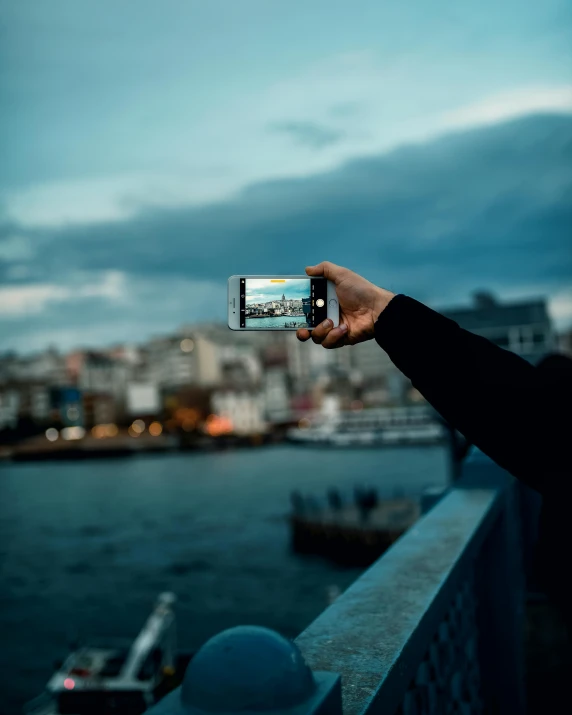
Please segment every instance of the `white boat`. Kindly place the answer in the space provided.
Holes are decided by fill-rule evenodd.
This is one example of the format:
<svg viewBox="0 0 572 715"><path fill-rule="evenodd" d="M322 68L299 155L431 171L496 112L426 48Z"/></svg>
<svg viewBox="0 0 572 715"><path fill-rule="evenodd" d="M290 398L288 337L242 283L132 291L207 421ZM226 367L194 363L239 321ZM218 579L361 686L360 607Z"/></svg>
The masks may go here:
<svg viewBox="0 0 572 715"><path fill-rule="evenodd" d="M385 408L343 412L327 416L318 414L300 421L299 427L288 430L287 436L291 441L304 444L326 444L339 447L428 444L440 442L446 438L447 432L443 424L435 419L434 414L430 409L422 407L403 407L399 408Z"/></svg>
<svg viewBox="0 0 572 715"><path fill-rule="evenodd" d="M175 596L170 593L164 593L159 596L156 606L138 635L132 643L105 641L101 643L93 642L72 652L50 679L43 694L25 706L24 711L25 715L99 715L105 714L139 715L165 695L165 683L176 674L177 662L174 606Z"/></svg>

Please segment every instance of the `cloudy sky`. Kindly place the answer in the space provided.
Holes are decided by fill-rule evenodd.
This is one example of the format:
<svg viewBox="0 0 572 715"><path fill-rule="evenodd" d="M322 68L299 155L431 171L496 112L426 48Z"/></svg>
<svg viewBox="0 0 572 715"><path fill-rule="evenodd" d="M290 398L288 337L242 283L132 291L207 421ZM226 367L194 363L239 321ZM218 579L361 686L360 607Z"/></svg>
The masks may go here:
<svg viewBox="0 0 572 715"><path fill-rule="evenodd" d="M490 288L506 299L544 294L560 327L572 324L572 7L567 0L481 2L369 0L239 0L49 0L0 0L2 21L0 43L0 331L3 346L29 351L53 344L63 347L139 340L200 318L225 319L226 279L231 274L301 273L306 264L328 259L356 269L374 281L437 306L466 302L475 288Z"/></svg>

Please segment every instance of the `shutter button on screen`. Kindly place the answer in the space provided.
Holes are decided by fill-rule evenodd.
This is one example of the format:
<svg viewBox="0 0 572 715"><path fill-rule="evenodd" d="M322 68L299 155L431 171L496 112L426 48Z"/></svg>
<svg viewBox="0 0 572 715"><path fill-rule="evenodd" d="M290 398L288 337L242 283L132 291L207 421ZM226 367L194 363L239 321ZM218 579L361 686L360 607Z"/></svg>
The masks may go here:
<svg viewBox="0 0 572 715"><path fill-rule="evenodd" d="M316 306L321 308L322 307L324 306L324 300L320 298L316 300Z"/></svg>

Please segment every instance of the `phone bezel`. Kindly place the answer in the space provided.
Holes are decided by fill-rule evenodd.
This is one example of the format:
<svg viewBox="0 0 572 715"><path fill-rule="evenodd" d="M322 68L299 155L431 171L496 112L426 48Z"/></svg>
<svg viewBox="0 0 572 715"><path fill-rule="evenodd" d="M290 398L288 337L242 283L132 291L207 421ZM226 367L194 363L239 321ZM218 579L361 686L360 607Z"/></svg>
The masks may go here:
<svg viewBox="0 0 572 715"><path fill-rule="evenodd" d="M263 329L240 327L240 278L263 278L308 279L312 277L305 275L283 275L269 274L267 275L234 275L229 277L228 282L228 296L227 300L228 314L228 327L232 330L250 331L254 332L273 331L294 332L296 328L265 328ZM333 321L334 326L339 325L339 306L334 283L327 280L327 317ZM331 305L331 301L335 301L335 305ZM322 278L317 279L326 280Z"/></svg>

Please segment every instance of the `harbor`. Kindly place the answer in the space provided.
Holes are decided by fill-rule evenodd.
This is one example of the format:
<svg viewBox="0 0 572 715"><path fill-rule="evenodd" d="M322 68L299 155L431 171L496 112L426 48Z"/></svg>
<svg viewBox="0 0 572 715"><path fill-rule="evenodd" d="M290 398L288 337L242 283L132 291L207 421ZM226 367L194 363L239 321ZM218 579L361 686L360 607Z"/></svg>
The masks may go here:
<svg viewBox="0 0 572 715"><path fill-rule="evenodd" d="M51 461L130 457L146 453L161 453L194 450L212 450L245 447L254 447L286 441L299 445L325 445L342 448L364 447L423 446L446 443L450 435L441 422L435 419L431 410L425 407L399 407L353 411L349 410L332 412L308 411L293 425L293 414L286 415L282 424L271 427L261 422L253 429L243 434L234 432L229 426L232 422L224 415L210 415L201 421L196 420L188 431L184 416L181 421L169 420L164 424L153 418L145 420L138 418L129 425L104 424L96 425L88 431L80 425L58 429L51 427L43 433L26 438L12 445L2 445L0 460L27 461L40 460ZM183 415L191 410L182 410Z"/></svg>
<svg viewBox="0 0 572 715"><path fill-rule="evenodd" d="M326 560L293 553L290 544L290 495L293 490L324 497L333 485L350 496L359 480L377 487L380 497L392 497L399 488L405 497L419 493L429 485L448 482L448 453L439 446L415 449L321 451L282 443L251 449L159 453L116 459L1 464L0 502L12 504L10 511L0 509L0 553L2 557L4 587L0 596L0 628L5 646L0 651L0 667L4 677L2 715L21 715L22 705L39 693L52 676L54 659L65 660L72 642L90 642L92 637L113 638L137 635L159 591L171 591L179 595L176 605L179 649L192 653L223 628L248 623L264 625L294 639L329 603L332 591L344 591L361 573L362 567L340 567Z"/></svg>

